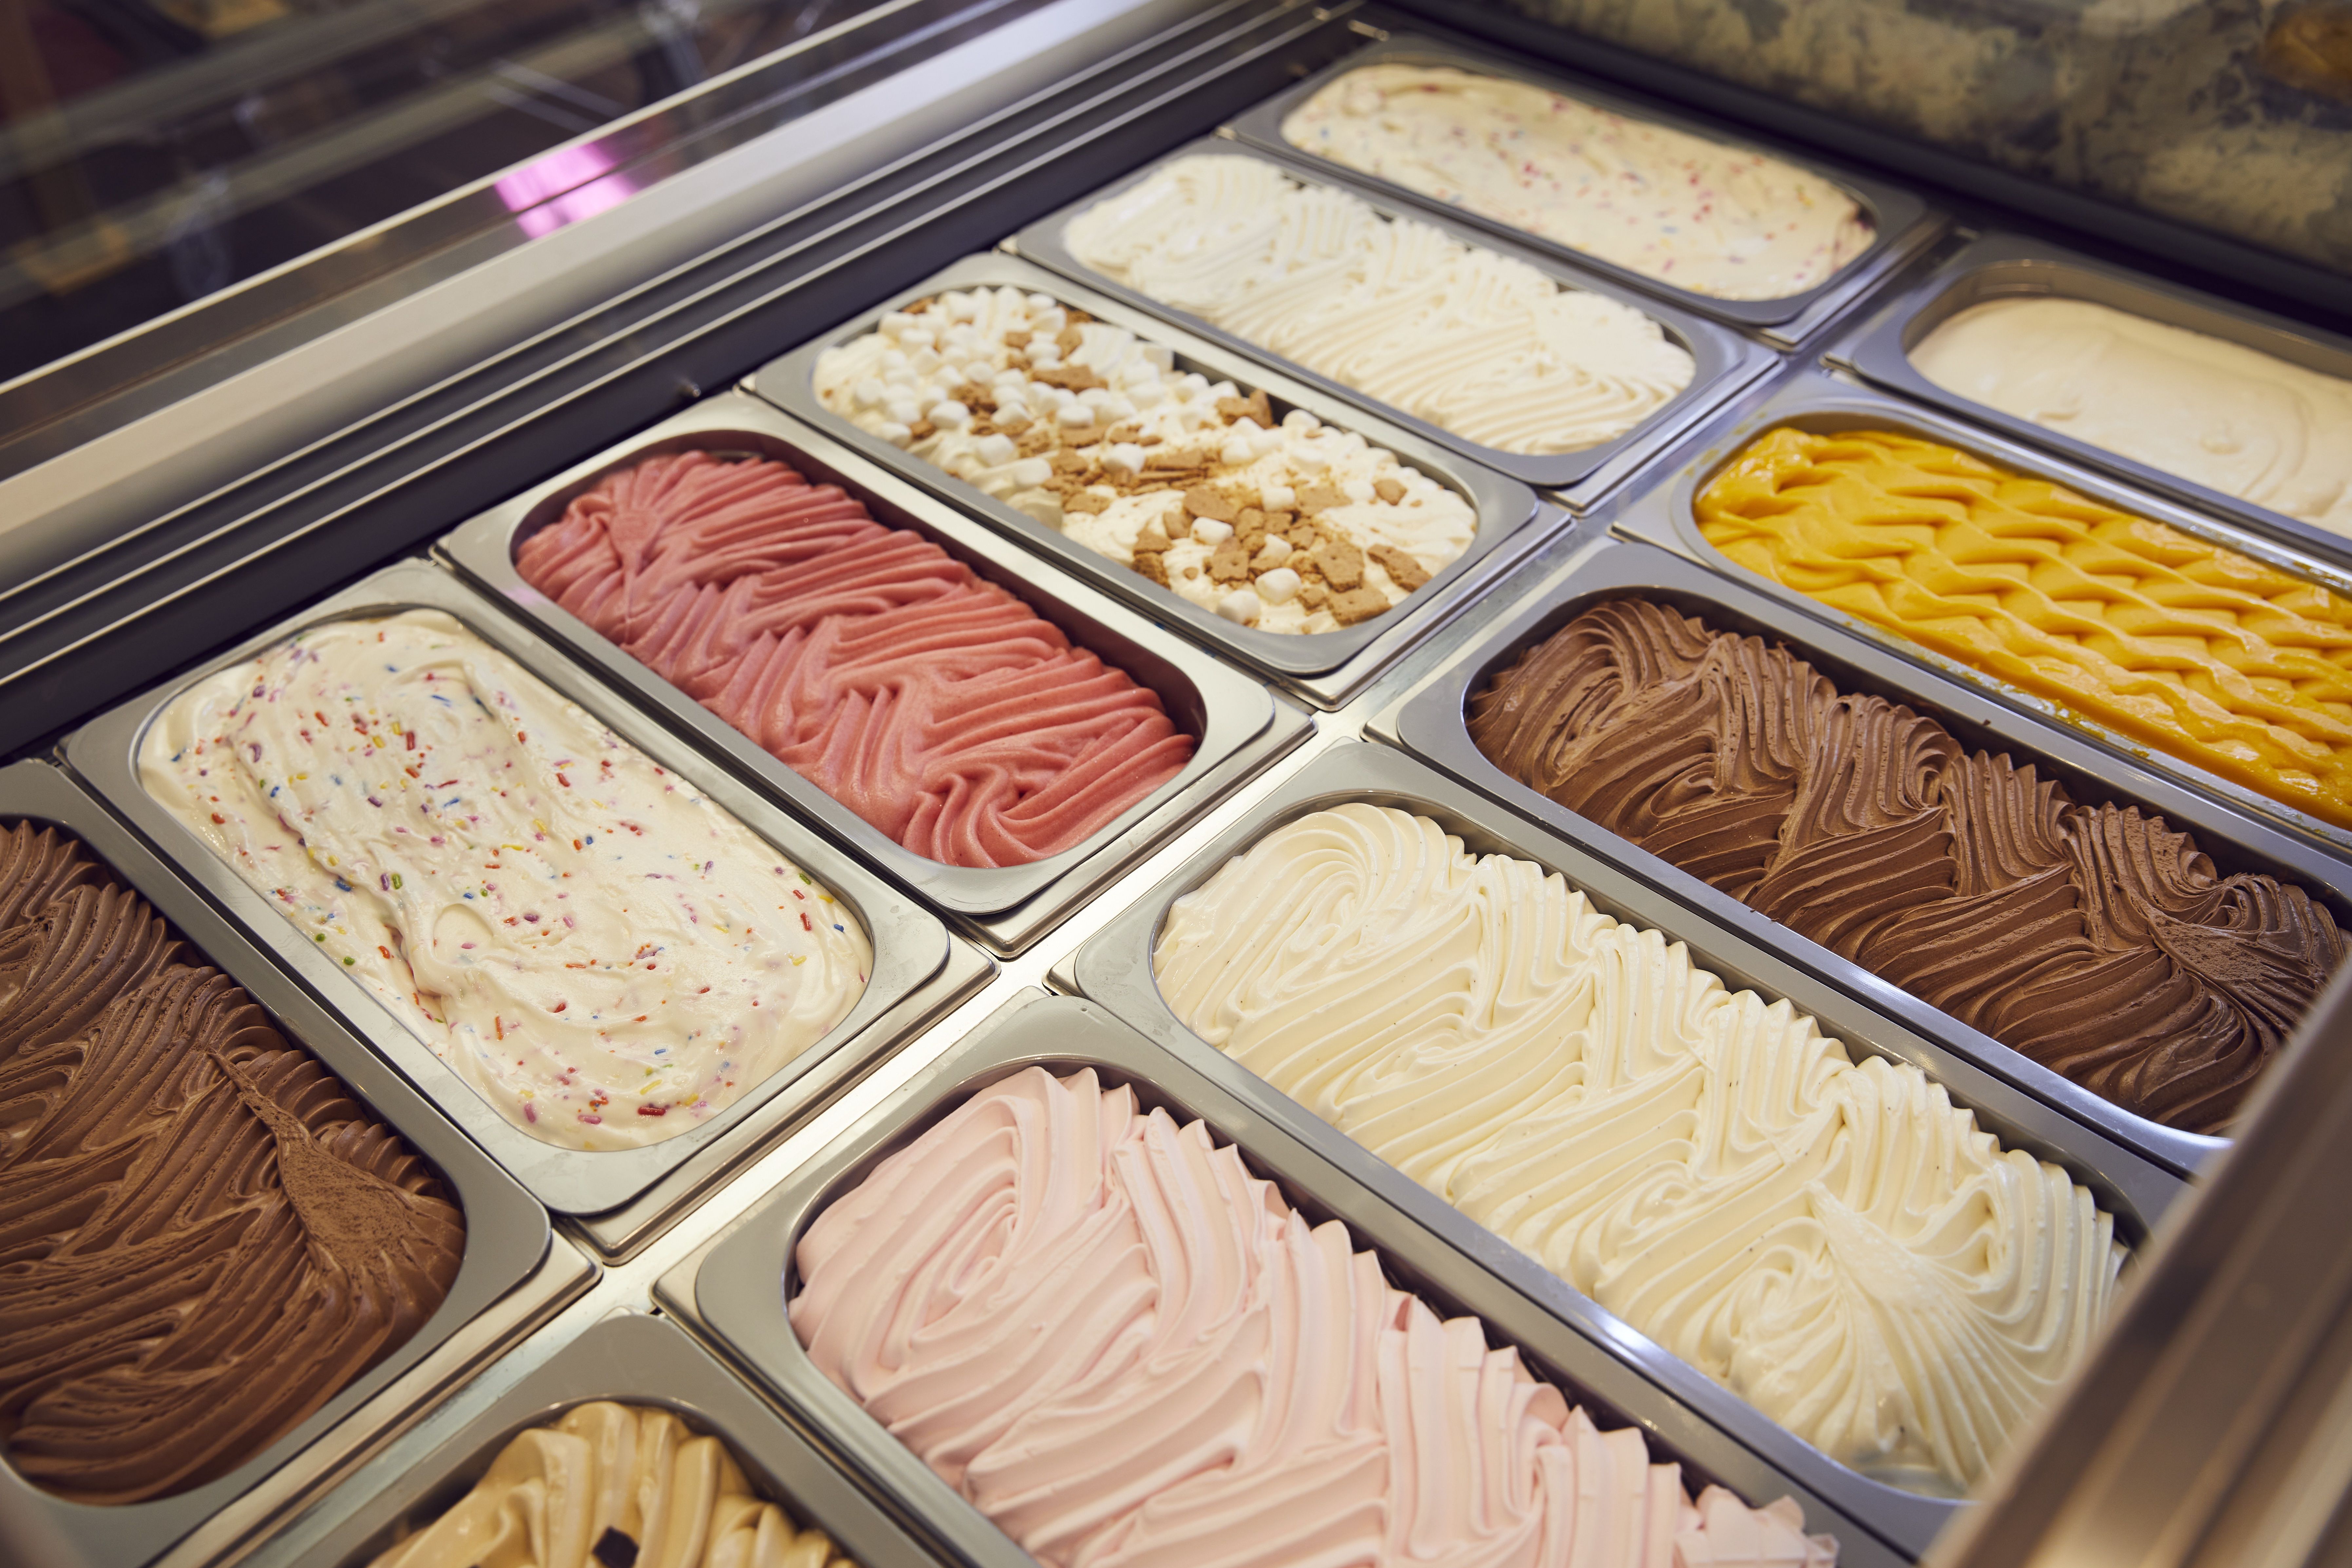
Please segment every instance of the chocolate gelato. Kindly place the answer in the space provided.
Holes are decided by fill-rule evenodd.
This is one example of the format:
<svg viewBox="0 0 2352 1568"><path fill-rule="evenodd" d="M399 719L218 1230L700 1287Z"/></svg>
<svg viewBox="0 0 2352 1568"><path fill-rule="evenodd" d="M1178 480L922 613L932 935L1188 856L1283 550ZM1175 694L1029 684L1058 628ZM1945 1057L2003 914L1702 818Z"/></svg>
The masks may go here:
<svg viewBox="0 0 2352 1568"><path fill-rule="evenodd" d="M2258 874L2221 875L2191 838L2134 807L2080 804L2030 763L1969 750L1939 724L1875 695L1843 694L1783 645L1719 632L1654 602L1621 598L1591 606L1494 679L1470 704L1471 737L1504 772L2131 1111L2191 1131L2220 1133L2346 953L2331 914L2299 888Z"/></svg>
<svg viewBox="0 0 2352 1568"><path fill-rule="evenodd" d="M304 1049L289 1042L232 979L189 956L152 908L60 830L19 822L0 829L0 1447L20 1475L77 1502L119 1505L169 1495L215 1479L254 1457L409 1338L440 1305L462 1261L466 1224L429 1169Z"/></svg>

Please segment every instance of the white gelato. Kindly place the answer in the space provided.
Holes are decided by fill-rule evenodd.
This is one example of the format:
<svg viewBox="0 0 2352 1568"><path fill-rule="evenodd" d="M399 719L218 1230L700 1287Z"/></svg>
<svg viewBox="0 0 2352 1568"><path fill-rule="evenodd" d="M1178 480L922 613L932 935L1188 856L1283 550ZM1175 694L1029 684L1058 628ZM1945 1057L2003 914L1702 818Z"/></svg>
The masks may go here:
<svg viewBox="0 0 2352 1568"><path fill-rule="evenodd" d="M1171 909L1153 956L1160 992L1189 1026L1281 1090L1830 1456L1856 1468L1956 1492L1975 1482L2083 1357L2104 1321L2125 1254L2091 1194L2059 1168L2002 1147L1916 1068L1848 1052L1786 1003L1728 992L1676 942L1601 914L1559 876L1502 856L1473 857L1433 822L1396 810L1350 804L1275 829Z"/></svg>
<svg viewBox="0 0 2352 1568"><path fill-rule="evenodd" d="M1586 449L1632 431L1690 384L1694 359L1648 315L1598 293L1564 287L1529 263L1457 241L1431 225L1386 218L1360 199L1333 187L1302 184L1266 162L1245 156L1201 153L1178 160L1073 218L1064 236L1076 258L1107 277L1461 437L1506 452L1549 455Z"/></svg>
<svg viewBox="0 0 2352 1568"><path fill-rule="evenodd" d="M2039 297L1997 300L1966 310L1939 325L1909 353L1921 375L1962 396L2198 484L2339 533L2352 535L2352 384L2247 347L2084 300Z"/></svg>

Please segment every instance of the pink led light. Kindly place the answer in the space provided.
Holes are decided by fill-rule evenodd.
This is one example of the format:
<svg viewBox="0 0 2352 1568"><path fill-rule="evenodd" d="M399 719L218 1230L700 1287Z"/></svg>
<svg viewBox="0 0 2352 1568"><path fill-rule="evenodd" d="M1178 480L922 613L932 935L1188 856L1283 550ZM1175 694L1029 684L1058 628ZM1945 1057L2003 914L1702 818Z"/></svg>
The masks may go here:
<svg viewBox="0 0 2352 1568"><path fill-rule="evenodd" d="M607 173L614 167L612 159L593 143L560 148L498 179L493 189L527 234L536 238L618 205L639 188L627 175Z"/></svg>

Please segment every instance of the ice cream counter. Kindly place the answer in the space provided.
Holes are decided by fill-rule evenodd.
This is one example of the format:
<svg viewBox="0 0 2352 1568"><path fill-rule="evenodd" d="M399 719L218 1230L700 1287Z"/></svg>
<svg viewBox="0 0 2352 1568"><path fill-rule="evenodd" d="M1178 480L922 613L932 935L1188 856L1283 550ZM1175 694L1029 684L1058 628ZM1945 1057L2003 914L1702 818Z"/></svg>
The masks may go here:
<svg viewBox="0 0 2352 1568"><path fill-rule="evenodd" d="M824 174L823 196L719 197L707 255L628 278L630 203L573 231L613 331L484 341L476 405L414 399L264 468L273 488L187 502L30 567L0 610L30 640L110 595L131 610L1 679L0 1560L85 1568L1451 1563L1802 1567L2053 1563L2137 1539L2140 1563L2305 1562L2333 1538L2348 1235L2338 1236L2352 998L2352 343L2318 320L2046 233L1739 121L1406 8L1137 4L1024 10L965 40L968 87L908 145L786 122L743 150Z"/></svg>

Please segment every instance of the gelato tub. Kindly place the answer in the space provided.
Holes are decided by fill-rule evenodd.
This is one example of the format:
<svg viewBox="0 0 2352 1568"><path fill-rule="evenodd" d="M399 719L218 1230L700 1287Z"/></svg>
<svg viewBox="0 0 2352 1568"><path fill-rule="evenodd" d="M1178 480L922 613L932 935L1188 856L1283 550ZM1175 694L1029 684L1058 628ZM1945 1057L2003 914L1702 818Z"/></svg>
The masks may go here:
<svg viewBox="0 0 2352 1568"><path fill-rule="evenodd" d="M1421 204L1713 318L1791 345L1836 314L1942 231L1944 217L1912 193L1888 183L1757 146L1717 127L1600 85L1548 75L1527 65L1400 34L1357 52L1234 120L1232 131L1244 143Z"/></svg>
<svg viewBox="0 0 2352 1568"><path fill-rule="evenodd" d="M1118 603L1097 594L756 398L715 396L460 527L438 546L462 573L571 649L608 680L1005 952L1033 941L1122 867L1306 733L1306 715ZM696 687L690 694L526 577L518 561L530 542L589 501L609 510L615 535L632 510L605 493L651 465L696 456L719 481L749 463L840 488L847 499L803 503L835 534L881 537L892 556L868 574L831 568L808 595L814 610L761 603L761 567L646 566L614 589L575 571L567 599ZM1063 811L1091 826L1065 848L997 866L948 863L911 822L895 832L873 818L871 801L898 811L911 799L929 811L947 846L1055 829L1047 814ZM747 533L734 516L763 517L757 497L709 508L726 542L678 548L761 562L767 528ZM667 570L697 586L706 609L645 608L606 602ZM761 615L777 623L748 657L709 651ZM743 679L761 649L805 650L797 665L772 678ZM818 576L809 563L824 547L795 542L779 547L778 574ZM951 741L934 742L935 714L916 702L940 704L959 725ZM974 676L929 682L976 645ZM1159 724L1103 729L1104 710ZM990 711L971 712L971 689L993 698ZM766 723L773 747L745 732L743 723ZM1140 793L1124 775L1148 767Z"/></svg>
<svg viewBox="0 0 2352 1568"><path fill-rule="evenodd" d="M1770 351L1708 321L1445 218L1374 199L1227 141L1189 143L1126 179L1024 229L1013 240L1020 255L1223 345L1272 362L1283 373L1523 481L1558 492L1576 510L1596 502L1664 444L1776 362Z"/></svg>

